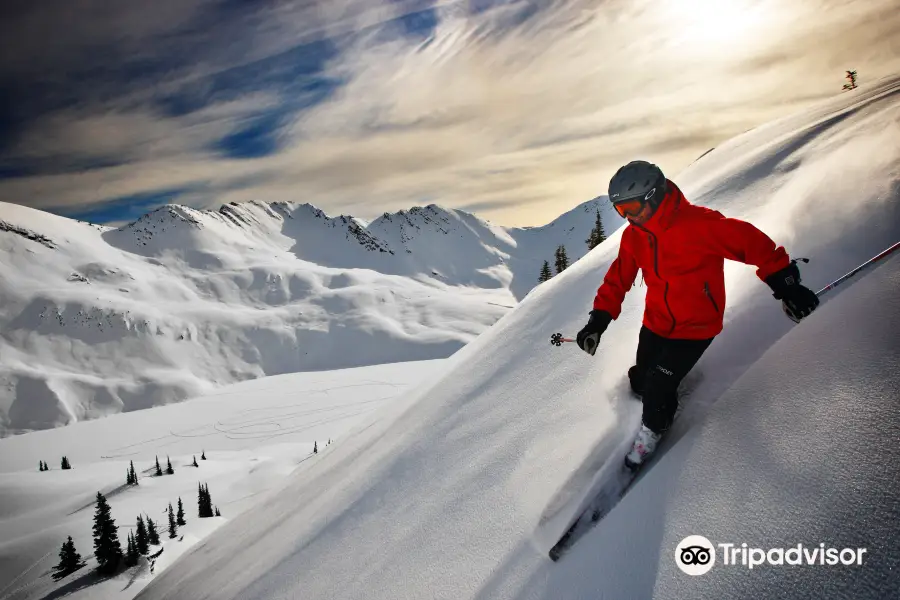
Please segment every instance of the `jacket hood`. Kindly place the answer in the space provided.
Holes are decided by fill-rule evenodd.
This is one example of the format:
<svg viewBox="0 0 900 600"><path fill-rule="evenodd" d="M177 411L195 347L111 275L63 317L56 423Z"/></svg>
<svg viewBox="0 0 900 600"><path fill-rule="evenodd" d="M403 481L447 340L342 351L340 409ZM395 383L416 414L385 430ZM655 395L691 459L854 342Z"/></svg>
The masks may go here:
<svg viewBox="0 0 900 600"><path fill-rule="evenodd" d="M666 230L670 227L678 211L690 204L676 184L667 178L667 192L657 209L646 223L639 225L628 224L630 225L656 233Z"/></svg>

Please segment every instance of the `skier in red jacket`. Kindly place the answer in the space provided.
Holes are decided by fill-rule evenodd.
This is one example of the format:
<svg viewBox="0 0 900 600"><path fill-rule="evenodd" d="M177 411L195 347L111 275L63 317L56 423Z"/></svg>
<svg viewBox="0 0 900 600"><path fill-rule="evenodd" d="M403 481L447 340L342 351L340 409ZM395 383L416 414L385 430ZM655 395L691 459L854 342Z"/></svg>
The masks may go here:
<svg viewBox="0 0 900 600"><path fill-rule="evenodd" d="M621 238L618 256L610 266L594 300L588 323L577 335L577 345L592 356L603 332L620 313L625 294L631 288L640 268L647 285L646 303L635 363L628 371L631 388L643 401L642 426L625 460L627 467L634 469L653 453L659 440L671 424L678 406L677 387L723 328L723 314L726 304L724 280L724 260L728 259L756 266L758 277L770 287L788 315L797 322L811 313L820 302L815 293L800 284L800 274L795 262L765 234L749 223L724 216L720 212L690 204L680 190L656 165L643 161L634 161L619 169L609 183L609 198L620 215L630 221Z"/></svg>

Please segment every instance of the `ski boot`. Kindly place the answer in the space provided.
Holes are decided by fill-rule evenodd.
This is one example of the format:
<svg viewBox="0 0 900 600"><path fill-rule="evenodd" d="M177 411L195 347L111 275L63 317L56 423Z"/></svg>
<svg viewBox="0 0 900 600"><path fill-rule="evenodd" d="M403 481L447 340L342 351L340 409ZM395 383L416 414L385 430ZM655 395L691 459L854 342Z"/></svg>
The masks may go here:
<svg viewBox="0 0 900 600"><path fill-rule="evenodd" d="M653 453L656 449L658 443L662 436L654 432L642 424L640 429L633 443L632 450L625 456L625 466L629 469L633 471L637 470Z"/></svg>

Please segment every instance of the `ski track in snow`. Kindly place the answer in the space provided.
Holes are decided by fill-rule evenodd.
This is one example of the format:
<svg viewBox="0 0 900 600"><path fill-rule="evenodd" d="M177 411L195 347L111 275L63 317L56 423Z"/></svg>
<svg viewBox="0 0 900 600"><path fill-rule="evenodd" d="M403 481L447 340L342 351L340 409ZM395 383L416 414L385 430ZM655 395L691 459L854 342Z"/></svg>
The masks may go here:
<svg viewBox="0 0 900 600"><path fill-rule="evenodd" d="M140 513L165 515L167 503L183 496L190 516L198 481L210 481L216 504L231 519L268 493L278 490L288 473L306 466L329 451L328 438L335 442L362 424L372 411L396 401L421 379L442 370L444 361L422 361L411 364L394 364L328 372L266 378L225 387L212 394L165 407L115 415L54 430L36 432L0 440L0 487L9 491L0 497L0 507L6 506L0 518L0 558L0 581L11 592L2 599L39 598L54 586L46 575L66 534L72 535L83 558L91 557L90 528L97 490L103 493L112 507L123 541L133 526L131 516ZM159 563L151 576L148 564L131 571L119 594L111 592L118 578L84 586L86 597L110 593L112 597L132 597L166 567ZM12 499L35 486L39 498L53 498L53 503L29 505ZM175 476L152 477L156 455L164 468L167 453L176 468ZM124 484L123 473L133 459L141 484L136 488ZM49 458L67 454L74 465L73 471L60 471ZM49 473L31 473L32 465L46 458L53 468ZM60 484L69 490L70 501L56 495ZM58 585L85 575L84 568ZM163 542L170 555L175 551L168 539ZM106 440L125 438L129 442L108 444ZM313 441L318 441L319 454L312 454ZM207 451L208 461L200 460L200 449ZM172 428L176 422L190 422L189 426ZM200 468L190 466L195 455ZM43 523L36 532L28 526ZM195 529L190 520L186 531ZM206 534L193 534L198 541Z"/></svg>

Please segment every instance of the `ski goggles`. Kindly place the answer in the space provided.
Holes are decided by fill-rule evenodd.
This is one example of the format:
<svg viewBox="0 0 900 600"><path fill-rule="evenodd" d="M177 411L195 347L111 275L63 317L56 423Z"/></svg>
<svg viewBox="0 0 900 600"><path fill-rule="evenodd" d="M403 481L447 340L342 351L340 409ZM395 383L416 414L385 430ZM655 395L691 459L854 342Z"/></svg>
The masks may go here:
<svg viewBox="0 0 900 600"><path fill-rule="evenodd" d="M643 198L638 197L638 198L624 200L613 203L613 205L618 214L623 218L627 218L629 216L635 217L643 210L645 203Z"/></svg>

